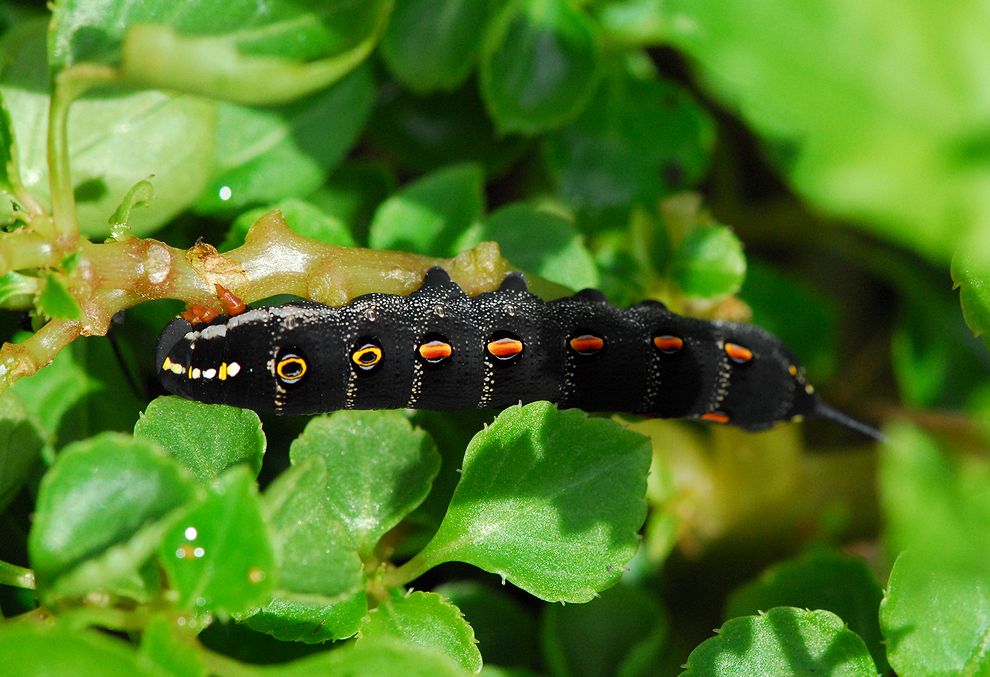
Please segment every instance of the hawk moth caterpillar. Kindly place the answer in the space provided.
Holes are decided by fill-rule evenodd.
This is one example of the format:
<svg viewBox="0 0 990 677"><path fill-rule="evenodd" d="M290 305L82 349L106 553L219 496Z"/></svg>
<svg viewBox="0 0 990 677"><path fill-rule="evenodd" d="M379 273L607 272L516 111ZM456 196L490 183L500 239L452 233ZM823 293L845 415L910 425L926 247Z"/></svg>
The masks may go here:
<svg viewBox="0 0 990 677"><path fill-rule="evenodd" d="M521 273L509 273L499 289L470 298L441 268L431 268L420 288L407 296L370 293L337 308L306 301L252 309L234 316L222 315L194 325L180 316L163 329L156 351L156 369L167 392L209 403L223 403L275 414L310 414L345 409L417 408L443 410L504 407L521 402L548 400L561 407L669 418L690 417L759 431L776 423L812 416L829 418L877 439L881 433L835 410L820 400L789 349L777 337L754 325L680 317L655 300L622 309L610 305L600 291L589 290L547 303L529 292Z"/></svg>

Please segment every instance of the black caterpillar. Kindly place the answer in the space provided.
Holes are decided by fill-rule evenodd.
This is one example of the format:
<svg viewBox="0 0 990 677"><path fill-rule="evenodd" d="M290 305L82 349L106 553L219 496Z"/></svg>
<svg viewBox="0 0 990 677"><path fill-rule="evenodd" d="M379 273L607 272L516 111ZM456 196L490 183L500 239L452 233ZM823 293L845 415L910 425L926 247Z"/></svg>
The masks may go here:
<svg viewBox="0 0 990 677"><path fill-rule="evenodd" d="M229 404L275 414L309 414L344 409L412 408L450 410L501 408L517 403L544 400L589 411L634 413L654 417L691 417L758 430L778 422L816 416L829 418L877 438L880 433L827 406L817 397L791 353L778 338L756 326L681 317L654 300L623 309L610 306L600 291L588 290L548 303L529 293L521 273L508 274L499 290L470 298L440 267L429 270L421 288L407 296L368 293L339 308L303 301L253 309L195 326L181 316L169 324L160 336L155 357L161 380L168 392L204 402Z"/></svg>

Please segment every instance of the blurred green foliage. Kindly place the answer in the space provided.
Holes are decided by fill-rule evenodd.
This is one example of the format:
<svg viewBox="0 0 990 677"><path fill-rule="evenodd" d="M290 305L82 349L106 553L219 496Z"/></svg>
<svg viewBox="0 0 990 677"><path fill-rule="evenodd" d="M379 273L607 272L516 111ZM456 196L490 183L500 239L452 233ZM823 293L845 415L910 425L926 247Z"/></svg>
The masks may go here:
<svg viewBox="0 0 990 677"><path fill-rule="evenodd" d="M536 403L492 416L345 412L300 423L160 397L150 367L155 332L174 312L161 303L137 307L108 340L83 338L0 400L0 610L23 621L0 626L0 657L9 669L137 674L333 673L454 675L469 672L613 675L692 674L982 674L990 669L984 646L990 477L990 358L979 338L990 330L990 156L986 123L990 11L984 3L723 0L389 0L309 6L289 0L174 3L67 0L44 6L0 0L0 190L49 202L46 122L53 84L67 67L117 68L117 87L93 90L71 106L69 150L80 228L95 240L109 235L116 208L133 234L184 246L199 236L233 249L259 214L278 207L298 233L330 244L369 246L448 256L484 240L496 240L509 260L553 289L599 286L618 304L656 297L676 310L712 318L751 319L784 337L832 402L887 425L889 440L877 448L826 425L789 426L756 435L667 421L609 421ZM56 275L39 287L14 271L0 279L4 339L21 337L26 306L56 318L81 312ZM39 586L34 596L22 590L29 565ZM22 227L5 203L5 232Z"/></svg>

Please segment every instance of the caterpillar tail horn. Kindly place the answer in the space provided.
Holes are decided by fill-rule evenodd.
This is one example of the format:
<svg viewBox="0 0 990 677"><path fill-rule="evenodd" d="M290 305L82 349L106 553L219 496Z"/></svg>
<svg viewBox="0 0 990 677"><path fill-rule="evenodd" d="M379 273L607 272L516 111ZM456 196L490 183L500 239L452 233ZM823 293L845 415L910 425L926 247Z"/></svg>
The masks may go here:
<svg viewBox="0 0 990 677"><path fill-rule="evenodd" d="M883 432L844 413L834 408L820 400L816 400L812 415L829 420L865 435L879 442L885 442L887 438Z"/></svg>

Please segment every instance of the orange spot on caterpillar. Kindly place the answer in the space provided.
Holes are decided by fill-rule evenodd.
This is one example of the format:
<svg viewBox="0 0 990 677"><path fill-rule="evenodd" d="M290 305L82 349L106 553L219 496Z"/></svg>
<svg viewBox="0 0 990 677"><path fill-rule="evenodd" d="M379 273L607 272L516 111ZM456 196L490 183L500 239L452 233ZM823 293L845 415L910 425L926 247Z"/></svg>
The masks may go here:
<svg viewBox="0 0 990 677"><path fill-rule="evenodd" d="M655 336L653 339L654 346L662 352L669 354L675 353L682 350L684 343L682 338L670 335Z"/></svg>
<svg viewBox="0 0 990 677"><path fill-rule="evenodd" d="M522 341L514 338L504 337L492 341L487 344L487 349L490 354L495 357L503 360L512 358L521 353L524 347Z"/></svg>
<svg viewBox="0 0 990 677"><path fill-rule="evenodd" d="M199 305L192 305L179 315L193 325L203 323L207 323L219 316L219 312L214 309L207 306Z"/></svg>
<svg viewBox="0 0 990 677"><path fill-rule="evenodd" d="M418 351L420 356L428 362L435 363L439 362L450 357L453 351L451 344L438 340L433 340L419 346Z"/></svg>
<svg viewBox="0 0 990 677"><path fill-rule="evenodd" d="M572 338L569 342L570 348L578 354L587 355L593 354L601 350L605 344L604 340L600 337L589 334L585 334Z"/></svg>
<svg viewBox="0 0 990 677"><path fill-rule="evenodd" d="M247 308L246 304L237 296L232 292L219 284L215 284L215 288L216 294L227 315L232 317L243 313Z"/></svg>
<svg viewBox="0 0 990 677"><path fill-rule="evenodd" d="M729 358L735 362L740 364L748 362L753 359L753 354L751 350L743 346L734 343L726 342L724 345L724 349Z"/></svg>
<svg viewBox="0 0 990 677"><path fill-rule="evenodd" d="M702 414L700 418L703 420L716 423L725 424L729 423L730 418L727 414L720 412L707 412L709 413Z"/></svg>

